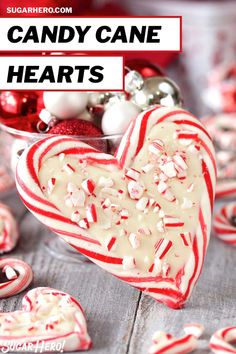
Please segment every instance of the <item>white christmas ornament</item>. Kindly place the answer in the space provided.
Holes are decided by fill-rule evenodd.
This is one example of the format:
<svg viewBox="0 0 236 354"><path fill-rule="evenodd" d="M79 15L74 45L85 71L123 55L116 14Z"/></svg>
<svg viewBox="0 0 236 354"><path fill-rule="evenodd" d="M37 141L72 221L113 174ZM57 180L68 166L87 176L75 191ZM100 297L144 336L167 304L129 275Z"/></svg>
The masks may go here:
<svg viewBox="0 0 236 354"><path fill-rule="evenodd" d="M106 135L117 134L123 134L126 130L131 121L136 118L136 116L140 113L141 109L136 105L131 102L127 101L121 101L109 106L109 107L105 112L102 119L102 127L103 133Z"/></svg>
<svg viewBox="0 0 236 354"><path fill-rule="evenodd" d="M84 92L44 92L43 97L44 104L46 109L54 116L59 119L67 119L76 117L84 111L87 105L88 101L88 94Z"/></svg>

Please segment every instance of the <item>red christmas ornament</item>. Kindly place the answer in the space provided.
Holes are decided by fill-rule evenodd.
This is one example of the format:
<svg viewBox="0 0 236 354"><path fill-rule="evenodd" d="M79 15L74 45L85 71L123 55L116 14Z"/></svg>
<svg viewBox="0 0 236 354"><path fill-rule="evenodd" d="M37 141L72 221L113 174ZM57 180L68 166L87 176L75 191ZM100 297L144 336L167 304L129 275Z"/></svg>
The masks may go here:
<svg viewBox="0 0 236 354"><path fill-rule="evenodd" d="M0 94L0 119L4 124L12 126L18 123L19 120L22 119L22 116L27 116L37 112L37 101L38 95L34 92L27 92L25 91L21 92L9 91L5 91Z"/></svg>
<svg viewBox="0 0 236 354"><path fill-rule="evenodd" d="M164 76L164 74L160 68L155 65L151 63L147 60L143 59L131 59L126 61L126 65L129 69L134 70L138 72L144 77L142 78L147 78L155 76Z"/></svg>
<svg viewBox="0 0 236 354"><path fill-rule="evenodd" d="M74 135L82 137L91 137L95 139L85 139L81 138L81 142L82 141L94 147L99 150L106 152L107 150L107 144L106 140L101 140L98 138L103 136L103 135L102 131L92 123L81 119L72 118L74 119L69 119L61 121L60 121L53 127L48 131L48 134L69 135Z"/></svg>

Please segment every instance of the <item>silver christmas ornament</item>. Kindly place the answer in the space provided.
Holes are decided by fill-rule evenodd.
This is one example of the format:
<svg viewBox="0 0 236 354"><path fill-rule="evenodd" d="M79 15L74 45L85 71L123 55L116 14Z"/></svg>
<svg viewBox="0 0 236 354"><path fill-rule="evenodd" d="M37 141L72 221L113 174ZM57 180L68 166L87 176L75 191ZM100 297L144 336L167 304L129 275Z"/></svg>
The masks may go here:
<svg viewBox="0 0 236 354"><path fill-rule="evenodd" d="M124 93L120 92L93 92L89 94L88 105L89 108L92 108L97 106L101 106L105 107L111 100L116 100L118 101L123 99Z"/></svg>
<svg viewBox="0 0 236 354"><path fill-rule="evenodd" d="M144 84L144 79L141 74L134 70L129 70L128 68L126 69L130 71L125 75L125 91L131 94L132 94L137 90L141 90Z"/></svg>
<svg viewBox="0 0 236 354"><path fill-rule="evenodd" d="M145 79L143 86L140 90L136 90L131 97L131 101L144 110L149 108L152 106L159 104L165 106L171 107L175 107L182 106L183 101L181 95L179 87L170 79L166 77L160 76L156 76Z"/></svg>

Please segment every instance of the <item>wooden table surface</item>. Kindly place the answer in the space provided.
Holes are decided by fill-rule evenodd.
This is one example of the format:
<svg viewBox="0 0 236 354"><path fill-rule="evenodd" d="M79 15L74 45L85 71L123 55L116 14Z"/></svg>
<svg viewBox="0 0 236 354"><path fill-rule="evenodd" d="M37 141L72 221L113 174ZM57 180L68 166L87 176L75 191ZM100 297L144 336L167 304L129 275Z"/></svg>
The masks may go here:
<svg viewBox="0 0 236 354"><path fill-rule="evenodd" d="M93 354L146 354L151 343L151 337L156 330L164 330L178 336L183 334L182 330L183 324L195 321L202 323L206 328L205 334L199 342L199 349L193 353L200 354L210 353L208 346L209 338L214 331L225 326L236 325L236 265L235 248L225 245L221 242L212 238L202 274L190 300L183 310L172 310L156 302L151 298L142 294L137 290L123 283L91 263L78 264L69 262L64 262L54 257L46 250L45 243L58 237L51 233L30 214L26 210L18 199L17 194L13 192L11 196L6 197L4 201L14 209L20 224L20 241L15 251L9 254L27 261L32 267L34 272L34 280L30 287L47 286L62 290L69 293L80 301L85 311L88 323L88 330L93 342L93 347L88 353ZM23 293L0 302L1 311L12 311L20 308Z"/></svg>

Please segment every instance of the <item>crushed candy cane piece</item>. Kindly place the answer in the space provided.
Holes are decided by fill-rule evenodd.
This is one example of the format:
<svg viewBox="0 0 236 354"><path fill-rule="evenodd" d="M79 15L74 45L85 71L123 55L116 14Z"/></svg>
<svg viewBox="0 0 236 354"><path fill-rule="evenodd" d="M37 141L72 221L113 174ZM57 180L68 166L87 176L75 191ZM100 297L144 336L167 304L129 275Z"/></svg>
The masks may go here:
<svg viewBox="0 0 236 354"><path fill-rule="evenodd" d="M164 233L165 232L164 228L164 224L162 220L160 220L156 225L157 230L161 233Z"/></svg>
<svg viewBox="0 0 236 354"><path fill-rule="evenodd" d="M193 191L194 187L194 185L192 182L187 188L187 192L189 193Z"/></svg>
<svg viewBox="0 0 236 354"><path fill-rule="evenodd" d="M129 215L129 211L126 209L122 209L119 214L120 214L121 219L128 219Z"/></svg>
<svg viewBox="0 0 236 354"><path fill-rule="evenodd" d="M142 172L147 173L154 169L155 166L153 164L149 163L147 164L141 168Z"/></svg>
<svg viewBox="0 0 236 354"><path fill-rule="evenodd" d="M9 265L5 265L2 269L2 270L5 274L8 280L12 280L17 279L17 274L15 270L10 266Z"/></svg>
<svg viewBox="0 0 236 354"><path fill-rule="evenodd" d="M109 236L111 237L107 237L104 241L104 244L108 251L114 251L114 250L116 246L116 242L117 238L114 236Z"/></svg>
<svg viewBox="0 0 236 354"><path fill-rule="evenodd" d="M176 172L175 165L173 161L170 161L165 163L161 165L160 164L160 169L164 174L166 176L170 178L171 178L175 177L177 173Z"/></svg>
<svg viewBox="0 0 236 354"><path fill-rule="evenodd" d="M181 204L181 208L184 209L188 209L192 208L193 204L193 202L189 199L185 197L183 197L183 203Z"/></svg>
<svg viewBox="0 0 236 354"><path fill-rule="evenodd" d="M189 323L184 325L184 330L185 334L190 335L192 335L197 338L200 338L203 333L205 328L204 327L202 324L196 323Z"/></svg>
<svg viewBox="0 0 236 354"><path fill-rule="evenodd" d="M72 206L77 207L84 207L86 198L85 194L83 190L77 188L67 196L70 200L72 202Z"/></svg>
<svg viewBox="0 0 236 354"><path fill-rule="evenodd" d="M184 245L188 247L189 246L191 245L192 241L191 233L189 232L182 232L184 233L180 233L180 236L182 240Z"/></svg>
<svg viewBox="0 0 236 354"><path fill-rule="evenodd" d="M125 172L125 177L126 177L131 180L136 181L138 180L140 176L140 172L133 168L127 168Z"/></svg>
<svg viewBox="0 0 236 354"><path fill-rule="evenodd" d="M179 219L179 218L171 216L166 216L163 218L164 222L164 227L170 228L173 227L180 227L184 226L184 222Z"/></svg>
<svg viewBox="0 0 236 354"><path fill-rule="evenodd" d="M56 178L50 178L48 182L48 186L47 188L48 194L51 194L55 186L56 182Z"/></svg>
<svg viewBox="0 0 236 354"><path fill-rule="evenodd" d="M64 153L60 153L58 157L59 159L59 161L63 161L65 157L65 154Z"/></svg>
<svg viewBox="0 0 236 354"><path fill-rule="evenodd" d="M141 210L139 211L143 211L148 207L149 203L149 199L146 197L142 197L136 204L136 209Z"/></svg>
<svg viewBox="0 0 236 354"><path fill-rule="evenodd" d="M112 179L112 178L109 177L107 178L103 176L101 176L98 181L98 186L101 187L113 187L115 183L114 182Z"/></svg>
<svg viewBox="0 0 236 354"><path fill-rule="evenodd" d="M118 197L119 193L116 189L108 187L105 187L101 189L102 194L105 194L111 196Z"/></svg>
<svg viewBox="0 0 236 354"><path fill-rule="evenodd" d="M71 216L71 221L74 222L78 223L80 219L80 215L79 211L74 211Z"/></svg>
<svg viewBox="0 0 236 354"><path fill-rule="evenodd" d="M188 148L187 150L191 153L195 154L199 153L200 149L200 146L195 144L191 144Z"/></svg>
<svg viewBox="0 0 236 354"><path fill-rule="evenodd" d="M183 157L179 154L175 154L173 157L173 161L174 161L175 168L177 171L178 172L184 171L188 169L188 167Z"/></svg>
<svg viewBox="0 0 236 354"><path fill-rule="evenodd" d="M164 145L163 141L159 139L154 139L156 140L153 140L151 144L148 147L149 152L150 152L155 155L160 155L160 154L164 149Z"/></svg>
<svg viewBox="0 0 236 354"><path fill-rule="evenodd" d="M144 192L144 185L139 182L134 181L130 181L128 184L128 191L131 199L137 200L141 198Z"/></svg>
<svg viewBox="0 0 236 354"><path fill-rule="evenodd" d="M162 194L168 189L168 185L163 181L160 181L157 186L157 189L160 194Z"/></svg>
<svg viewBox="0 0 236 354"><path fill-rule="evenodd" d="M89 205L88 206L86 209L86 214L88 222L91 223L97 222L97 212L96 207L94 203L93 203Z"/></svg>
<svg viewBox="0 0 236 354"><path fill-rule="evenodd" d="M164 238L162 238L154 245L155 251L156 257L157 257L161 260L169 251L172 247L173 244L172 241L168 240Z"/></svg>
<svg viewBox="0 0 236 354"><path fill-rule="evenodd" d="M122 261L123 269L126 270L134 269L136 267L135 258L131 256L124 256Z"/></svg>
<svg viewBox="0 0 236 354"><path fill-rule="evenodd" d="M139 235L143 235L150 236L152 233L150 229L148 227L144 226L142 227L140 227L137 232L138 232Z"/></svg>
<svg viewBox="0 0 236 354"><path fill-rule="evenodd" d="M74 166L72 166L68 163L66 163L62 168L62 170L68 174L69 175L73 174L75 171L76 170L72 167Z"/></svg>
<svg viewBox="0 0 236 354"><path fill-rule="evenodd" d="M81 185L83 189L88 195L92 195L94 191L96 186L95 182L91 179L88 179L84 180L81 184Z"/></svg>
<svg viewBox="0 0 236 354"><path fill-rule="evenodd" d="M129 241L131 245L134 249L136 249L140 247L140 240L137 234L133 233L130 233L129 237Z"/></svg>
<svg viewBox="0 0 236 354"><path fill-rule="evenodd" d="M111 202L109 198L107 198L103 200L102 199L101 204L102 208L105 209L109 208L111 206Z"/></svg>
<svg viewBox="0 0 236 354"><path fill-rule="evenodd" d="M78 223L79 227L83 229L89 229L90 226L88 221L87 218L85 218L81 219Z"/></svg>

